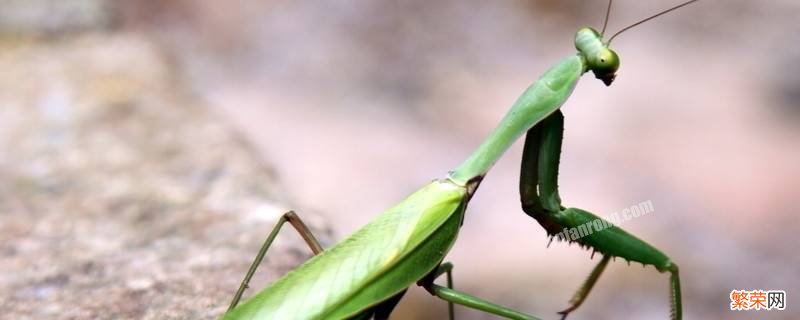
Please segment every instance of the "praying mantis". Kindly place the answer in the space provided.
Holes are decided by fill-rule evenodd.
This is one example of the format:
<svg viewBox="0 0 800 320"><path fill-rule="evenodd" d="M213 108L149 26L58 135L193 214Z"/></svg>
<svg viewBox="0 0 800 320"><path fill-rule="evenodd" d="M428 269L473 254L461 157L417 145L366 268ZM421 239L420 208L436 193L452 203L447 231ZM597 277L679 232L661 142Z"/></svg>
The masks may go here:
<svg viewBox="0 0 800 320"><path fill-rule="evenodd" d="M578 53L565 58L547 71L521 95L498 125L472 155L444 178L430 182L334 246L324 250L309 229L293 211L284 214L266 239L222 319L387 319L410 286L416 283L432 295L447 301L450 318L454 317L454 303L510 319L540 319L531 315L478 298L453 288L452 264L443 260L454 243L463 221L467 205L490 169L518 138L525 134L519 189L523 211L538 222L551 237L566 229L601 221L608 227L576 239L565 238L602 254L602 258L572 298L567 308L560 312L563 319L583 303L613 256L655 267L661 273L669 273L671 320L682 319L681 289L678 266L668 256L649 244L587 211L563 206L558 191L558 174L564 123L560 109L571 94L581 76L590 71L607 86L613 82L620 64L619 56L608 46L615 36L641 23L697 1L693 0L683 3L624 28L604 42L603 38L612 4L609 0L602 32L585 26L576 33L575 44ZM250 280L281 228L287 221L298 231L315 255L241 304L239 302ZM446 286L436 284L434 280L446 274Z"/></svg>

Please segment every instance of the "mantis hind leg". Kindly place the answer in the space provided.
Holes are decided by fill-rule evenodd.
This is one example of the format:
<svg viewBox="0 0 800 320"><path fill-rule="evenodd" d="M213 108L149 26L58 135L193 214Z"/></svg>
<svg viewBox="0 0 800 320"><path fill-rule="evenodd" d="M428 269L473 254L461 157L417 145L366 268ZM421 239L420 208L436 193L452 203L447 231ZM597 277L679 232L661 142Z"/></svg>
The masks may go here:
<svg viewBox="0 0 800 320"><path fill-rule="evenodd" d="M448 302L450 319L454 319L453 304L457 304L503 317L508 319L521 320L540 320L538 318L507 307L502 306L462 292L453 289L452 272L453 264L448 262L442 264L427 277L421 280L419 284L425 288L429 293L442 299ZM445 273L447 274L448 283L448 287L444 287L433 283L435 279Z"/></svg>
<svg viewBox="0 0 800 320"><path fill-rule="evenodd" d="M560 239L576 242L585 247L589 247L603 254L605 260L609 257L620 257L627 260L655 266L660 272L670 272L671 319L682 319L681 293L678 267L668 257L652 246L623 230L587 211L575 208L566 208L562 206L558 190L558 174L563 134L563 116L559 109L527 132L523 154L520 181L520 192L523 211L538 221L552 238L557 235ZM585 299L605 267L607 261L601 261L572 299L570 307L561 312L563 316L576 309Z"/></svg>
<svg viewBox="0 0 800 320"><path fill-rule="evenodd" d="M323 251L323 249L310 230L306 225L294 211L288 211L280 217L275 226L267 237L251 265L232 300L230 305L227 311L231 311L236 307L248 285L252 277L265 256L269 248L284 224L288 221L300 235L315 255Z"/></svg>

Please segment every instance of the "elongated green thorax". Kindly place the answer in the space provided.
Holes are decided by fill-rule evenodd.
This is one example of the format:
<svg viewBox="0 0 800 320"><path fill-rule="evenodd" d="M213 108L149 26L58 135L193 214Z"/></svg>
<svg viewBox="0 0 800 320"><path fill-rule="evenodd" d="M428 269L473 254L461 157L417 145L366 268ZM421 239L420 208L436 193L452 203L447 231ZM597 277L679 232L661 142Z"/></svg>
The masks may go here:
<svg viewBox="0 0 800 320"><path fill-rule="evenodd" d="M517 139L534 125L559 108L566 100L573 90L579 78L586 70L583 58L579 55L573 55L561 61L544 74L521 95L499 124L473 154L457 168L450 173L450 178L457 183L465 184L469 181L484 175L513 143Z"/></svg>
<svg viewBox="0 0 800 320"><path fill-rule="evenodd" d="M601 80L607 85L611 84L615 78L620 63L618 55L602 41L602 37L596 30L587 27L579 30L575 37L575 44L578 54L562 60L544 74L521 95L499 124L473 154L457 168L450 173L450 179L457 183L464 185L470 181L483 176L512 144L523 134L532 127L562 106L573 90L580 76L588 70L592 70L596 77Z"/></svg>

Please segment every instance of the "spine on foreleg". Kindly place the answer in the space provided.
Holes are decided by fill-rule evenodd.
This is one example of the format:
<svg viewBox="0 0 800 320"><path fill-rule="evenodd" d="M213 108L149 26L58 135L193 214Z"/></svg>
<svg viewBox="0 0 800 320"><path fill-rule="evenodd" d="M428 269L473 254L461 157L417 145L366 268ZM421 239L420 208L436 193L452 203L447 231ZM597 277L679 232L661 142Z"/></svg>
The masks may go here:
<svg viewBox="0 0 800 320"><path fill-rule="evenodd" d="M657 249L604 219L584 210L576 208L569 208L555 214L552 219L563 228L555 233L557 238L576 242L583 246L591 248L601 253L648 265L653 265L660 271L667 271L672 264L669 258Z"/></svg>

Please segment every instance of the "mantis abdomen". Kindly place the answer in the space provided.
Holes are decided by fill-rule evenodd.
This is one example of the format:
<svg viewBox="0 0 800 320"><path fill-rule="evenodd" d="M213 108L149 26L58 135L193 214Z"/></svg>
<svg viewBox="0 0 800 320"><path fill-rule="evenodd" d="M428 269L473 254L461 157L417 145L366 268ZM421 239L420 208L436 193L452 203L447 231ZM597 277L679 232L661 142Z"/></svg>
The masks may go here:
<svg viewBox="0 0 800 320"><path fill-rule="evenodd" d="M350 317L402 291L422 278L439 264L454 241L462 220L465 207L466 189L447 180L431 182L342 241L309 260L225 315L224 319L342 319Z"/></svg>

